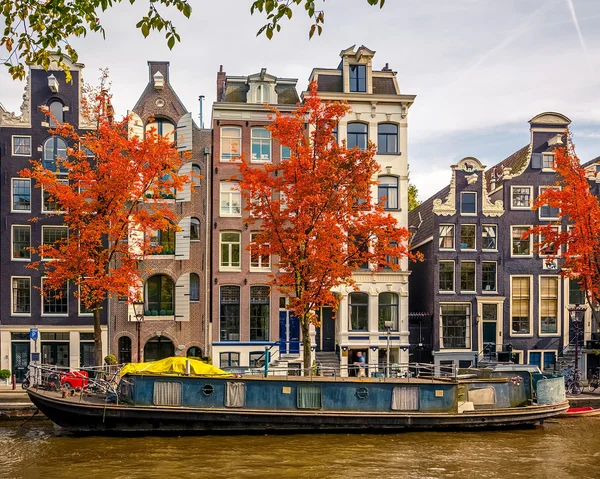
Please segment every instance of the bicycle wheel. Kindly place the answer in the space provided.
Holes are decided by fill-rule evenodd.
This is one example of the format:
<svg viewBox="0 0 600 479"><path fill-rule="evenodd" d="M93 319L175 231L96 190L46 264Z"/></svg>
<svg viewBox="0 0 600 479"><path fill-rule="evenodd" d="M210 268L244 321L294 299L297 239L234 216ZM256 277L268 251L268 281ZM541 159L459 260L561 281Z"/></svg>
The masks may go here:
<svg viewBox="0 0 600 479"><path fill-rule="evenodd" d="M578 395L582 393L583 391L583 385L581 381L574 381L572 385L572 393L570 394L577 395Z"/></svg>

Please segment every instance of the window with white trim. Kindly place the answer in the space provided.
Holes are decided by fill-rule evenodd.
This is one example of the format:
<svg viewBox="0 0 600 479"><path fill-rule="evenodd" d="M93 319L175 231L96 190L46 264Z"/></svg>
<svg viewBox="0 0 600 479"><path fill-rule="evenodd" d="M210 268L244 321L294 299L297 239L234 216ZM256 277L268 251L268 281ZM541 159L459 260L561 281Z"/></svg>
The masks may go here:
<svg viewBox="0 0 600 479"><path fill-rule="evenodd" d="M476 250L476 224L462 224L461 227L460 250Z"/></svg>
<svg viewBox="0 0 600 479"><path fill-rule="evenodd" d="M270 270L271 267L270 262L270 254L259 254L259 249L256 243L256 239L261 233L255 232L250 235L251 242L250 247L250 268L253 270ZM268 244L265 246L268 247Z"/></svg>
<svg viewBox="0 0 600 479"><path fill-rule="evenodd" d="M455 265L454 261L439 261L439 292L454 292L454 275Z"/></svg>
<svg viewBox="0 0 600 479"><path fill-rule="evenodd" d="M497 225L482 225L482 250L496 251L498 247L497 237L498 233Z"/></svg>
<svg viewBox="0 0 600 479"><path fill-rule="evenodd" d="M540 332L543 334L558 334L558 290L559 280L558 276L540 276Z"/></svg>
<svg viewBox="0 0 600 479"><path fill-rule="evenodd" d="M31 315L31 277L11 277L12 289L12 302L11 313L14 315Z"/></svg>
<svg viewBox="0 0 600 479"><path fill-rule="evenodd" d="M291 158L291 147L282 145L281 148L281 160L287 160Z"/></svg>
<svg viewBox="0 0 600 479"><path fill-rule="evenodd" d="M525 209L530 210L533 203L532 199L533 195L533 186L511 186L511 209Z"/></svg>
<svg viewBox="0 0 600 479"><path fill-rule="evenodd" d="M12 202L11 207L12 212L31 212L31 179L13 178L11 179L12 185L12 193L11 198Z"/></svg>
<svg viewBox="0 0 600 479"><path fill-rule="evenodd" d="M470 349L470 339L471 308L470 304L451 303L451 304L440 304L441 340L441 349Z"/></svg>
<svg viewBox="0 0 600 479"><path fill-rule="evenodd" d="M398 178L393 176L379 176L378 193L378 200L385 210L397 210L399 206L398 201L398 194L399 190L398 185Z"/></svg>
<svg viewBox="0 0 600 479"><path fill-rule="evenodd" d="M240 270L241 265L240 261L241 243L241 233L234 231L225 231L220 233L220 270Z"/></svg>
<svg viewBox="0 0 600 479"><path fill-rule="evenodd" d="M439 249L443 249L452 250L455 248L454 242L455 226L450 224L446 225L439 225Z"/></svg>
<svg viewBox="0 0 600 479"><path fill-rule="evenodd" d="M237 217L241 216L241 193L238 181L220 181L220 216Z"/></svg>
<svg viewBox="0 0 600 479"><path fill-rule="evenodd" d="M44 284L46 278L42 278L41 282L41 286L45 294L42 300L42 315L68 315L68 284L65 282L61 288L53 289L46 288Z"/></svg>
<svg viewBox="0 0 600 479"><path fill-rule="evenodd" d="M560 209L545 204L539 207L539 218L545 220L555 220L559 219ZM546 189L557 189L556 187L548 186L539 186L539 192L540 196Z"/></svg>
<svg viewBox="0 0 600 479"><path fill-rule="evenodd" d="M194 217L192 217L190 221L190 241L200 241L200 222L198 218Z"/></svg>
<svg viewBox="0 0 600 479"><path fill-rule="evenodd" d="M25 156L29 157L32 153L32 141L31 136L17 135L12 135L12 156Z"/></svg>
<svg viewBox="0 0 600 479"><path fill-rule="evenodd" d="M190 273L189 290L189 298L191 302L196 302L200 300L200 279L198 274L194 273Z"/></svg>
<svg viewBox="0 0 600 479"><path fill-rule="evenodd" d="M48 248L53 246L57 247L59 246L57 243L67 239L68 235L68 226L57 226L43 225L42 228L42 247L46 247ZM48 259L42 254L42 259Z"/></svg>
<svg viewBox="0 0 600 479"><path fill-rule="evenodd" d="M529 334L531 331L531 277L511 276L511 334Z"/></svg>
<svg viewBox="0 0 600 479"><path fill-rule="evenodd" d="M546 236L539 234L539 251L538 253L540 257L553 256L557 256L560 254L560 250L557 247L553 241L546 240ZM561 231L559 226L551 226L551 229L555 231L557 234Z"/></svg>
<svg viewBox="0 0 600 479"><path fill-rule="evenodd" d="M20 260L29 261L31 258L31 253L29 249L31 246L31 225L12 225L12 260Z"/></svg>
<svg viewBox="0 0 600 479"><path fill-rule="evenodd" d="M461 199L460 206L460 211L461 215L477 215L477 196L476 192L461 192L460 201Z"/></svg>
<svg viewBox="0 0 600 479"><path fill-rule="evenodd" d="M252 128L251 133L251 162L258 163L271 162L271 135L270 131L263 127L258 127L256 128Z"/></svg>
<svg viewBox="0 0 600 479"><path fill-rule="evenodd" d="M52 194L46 190L46 188L42 186L42 207L41 209L42 213L61 213L65 211L62 211L58 202ZM65 180L58 180L57 183L64 185L68 185L68 180L64 179Z"/></svg>
<svg viewBox="0 0 600 479"><path fill-rule="evenodd" d="M511 226L511 240L512 244L511 255L514 257L520 257L518 256L528 257L532 256L532 234L523 239L523 237L527 232L531 226Z"/></svg>
<svg viewBox="0 0 600 479"><path fill-rule="evenodd" d="M460 264L461 271L460 272L461 288L461 292L474 292L476 289L476 261L461 261Z"/></svg>
<svg viewBox="0 0 600 479"><path fill-rule="evenodd" d="M67 169L62 162L58 165L58 160L66 160L67 156L67 142L62 138L57 136L53 136L44 141L43 152L43 167L58 174L63 174L67 173Z"/></svg>
<svg viewBox="0 0 600 479"><path fill-rule="evenodd" d="M225 126L221 128L221 161L239 161L241 154L241 148L242 130L238 127Z"/></svg>
<svg viewBox="0 0 600 479"><path fill-rule="evenodd" d="M493 261L482 261L482 292L497 292L497 263Z"/></svg>
<svg viewBox="0 0 600 479"><path fill-rule="evenodd" d="M543 153L542 158L542 169L547 170L553 170L554 166L554 154L552 153Z"/></svg>

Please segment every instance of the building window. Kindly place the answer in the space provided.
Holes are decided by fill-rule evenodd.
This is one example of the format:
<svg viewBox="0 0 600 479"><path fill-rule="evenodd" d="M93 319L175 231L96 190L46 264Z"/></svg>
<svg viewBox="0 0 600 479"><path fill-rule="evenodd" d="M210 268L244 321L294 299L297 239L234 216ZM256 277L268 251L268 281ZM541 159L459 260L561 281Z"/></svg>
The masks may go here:
<svg viewBox="0 0 600 479"><path fill-rule="evenodd" d="M239 160L241 153L241 128L233 127L221 127L221 160L226 161Z"/></svg>
<svg viewBox="0 0 600 479"><path fill-rule="evenodd" d="M119 364L125 364L131 362L131 339L126 336L121 336L118 340L118 360Z"/></svg>
<svg viewBox="0 0 600 479"><path fill-rule="evenodd" d="M511 186L512 200L512 209L530 209L532 204L532 186Z"/></svg>
<svg viewBox="0 0 600 479"><path fill-rule="evenodd" d="M239 232L221 232L220 237L220 265L222 270L227 269L233 269L240 270L240 263L241 235Z"/></svg>
<svg viewBox="0 0 600 479"><path fill-rule="evenodd" d="M378 195L379 201L385 210L394 210L398 209L398 178L390 176L379 176Z"/></svg>
<svg viewBox="0 0 600 479"><path fill-rule="evenodd" d="M28 225L12 225L12 259L23 260L27 260L31 259L31 253L29 249L31 245L31 227Z"/></svg>
<svg viewBox="0 0 600 479"><path fill-rule="evenodd" d="M58 124L62 124L64 120L63 115L63 104L59 101L53 101L49 103L49 108L51 115L49 118L49 124L50 128L54 128L58 126Z"/></svg>
<svg viewBox="0 0 600 479"><path fill-rule="evenodd" d="M542 369L545 370L553 370L555 369L556 359L556 353L554 352L549 352L545 351L544 353L543 351L543 362Z"/></svg>
<svg viewBox="0 0 600 479"><path fill-rule="evenodd" d="M251 261L250 265L251 269L263 269L270 270L270 254L259 254L258 247L256 243L256 239L260 233L251 233L251 242L250 257ZM264 247L268 247L267 243Z"/></svg>
<svg viewBox="0 0 600 479"><path fill-rule="evenodd" d="M47 191L45 187L42 187L42 213L58 213L62 212L59 204L55 197L48 191ZM60 180L56 183L63 185L68 185L68 180Z"/></svg>
<svg viewBox="0 0 600 479"><path fill-rule="evenodd" d="M461 287L461 291L468 292L473 292L477 289L475 288L476 282L476 273L475 269L476 265L475 261L461 261L460 263L461 273L460 271Z"/></svg>
<svg viewBox="0 0 600 479"><path fill-rule="evenodd" d="M391 330L398 331L398 314L399 302L398 295L395 293L388 292L379 294L378 320L379 330L384 332L386 328L385 324L388 320L392 322Z"/></svg>
<svg viewBox="0 0 600 479"><path fill-rule="evenodd" d="M168 275L154 275L146 281L145 290L146 305L145 306L147 316L174 316L174 284L172 280Z"/></svg>
<svg viewBox="0 0 600 479"><path fill-rule="evenodd" d="M29 179L22 179L12 178L12 211L17 212L31 212L31 183Z"/></svg>
<svg viewBox="0 0 600 479"><path fill-rule="evenodd" d="M201 170L199 166L194 164L193 164L191 168L191 176L192 186L194 187L198 187L200 186L201 174Z"/></svg>
<svg viewBox="0 0 600 479"><path fill-rule="evenodd" d="M43 249L55 247L58 248L59 246L58 242L62 241L67 239L68 235L68 228L65 226L42 226L42 243ZM44 255L42 250L42 259L44 259Z"/></svg>
<svg viewBox="0 0 600 479"><path fill-rule="evenodd" d="M439 249L455 249L454 242L454 237L455 225L439 225Z"/></svg>
<svg viewBox="0 0 600 479"><path fill-rule="evenodd" d="M176 130L175 125L168 120L161 118L157 118L152 122L147 124L145 128L147 132L153 129L157 135L160 135L172 141L176 141Z"/></svg>
<svg viewBox="0 0 600 479"><path fill-rule="evenodd" d="M554 242L546 240L546 236L539 234L539 249L538 253L540 257L553 256L559 255L560 251L557 247ZM557 235L560 232L560 226L551 226L551 229L555 231Z"/></svg>
<svg viewBox="0 0 600 479"><path fill-rule="evenodd" d="M366 92L366 65L349 65L350 86L350 92Z"/></svg>
<svg viewBox="0 0 600 479"><path fill-rule="evenodd" d="M355 331L368 331L368 294L366 293L354 292L349 294L349 308L350 330Z"/></svg>
<svg viewBox="0 0 600 479"><path fill-rule="evenodd" d="M476 200L476 192L461 192L461 211L460 209L462 215L477 215Z"/></svg>
<svg viewBox="0 0 600 479"><path fill-rule="evenodd" d="M163 255L175 255L175 237L176 235L174 229L169 229L163 230L156 230L149 232L149 247L155 250L150 254Z"/></svg>
<svg viewBox="0 0 600 479"><path fill-rule="evenodd" d="M52 289L44 287L45 278L42 278L41 283L42 289L45 293L42 301L43 305L42 313L45 315L64 315L68 314L68 287L67 283L64 283L63 287L56 289Z"/></svg>
<svg viewBox="0 0 600 479"><path fill-rule="evenodd" d="M442 304L440 307L440 312L442 327L441 347L445 349L464 349L470 347L470 324L471 318L470 309L470 305L466 304Z"/></svg>
<svg viewBox="0 0 600 479"><path fill-rule="evenodd" d="M439 292L454 292L454 268L455 266L454 261L439 261Z"/></svg>
<svg viewBox="0 0 600 479"><path fill-rule="evenodd" d="M221 286L220 291L220 341L239 341L240 335L240 286Z"/></svg>
<svg viewBox="0 0 600 479"><path fill-rule="evenodd" d="M240 358L240 354L236 352L221 352L220 355L220 368L233 367L239 367L240 363L239 358Z"/></svg>
<svg viewBox="0 0 600 479"><path fill-rule="evenodd" d="M560 209L544 204L539 209L539 219L559 219ZM540 186L539 191L540 195L547 189L556 189L548 186L544 187Z"/></svg>
<svg viewBox="0 0 600 479"><path fill-rule="evenodd" d="M482 250L490 250L497 251L497 225L482 225Z"/></svg>
<svg viewBox="0 0 600 479"><path fill-rule="evenodd" d="M12 314L31 314L31 277L12 277Z"/></svg>
<svg viewBox="0 0 600 479"><path fill-rule="evenodd" d="M13 156L31 156L32 152L32 147L31 136L12 135L12 152Z"/></svg>
<svg viewBox="0 0 600 479"><path fill-rule="evenodd" d="M192 217L190 221L190 241L199 241L200 239L200 222L198 218Z"/></svg>
<svg viewBox="0 0 600 479"><path fill-rule="evenodd" d="M93 310L89 309L86 305L82 298L81 293L81 288L79 285L78 289L78 293L77 297L78 301L78 309L79 315L93 315ZM89 333L92 334L92 341L93 339L93 333ZM88 334L86 333L80 333L83 334Z"/></svg>
<svg viewBox="0 0 600 479"><path fill-rule="evenodd" d="M354 122L352 123L348 123L347 128L347 148L352 148L357 147L362 150L366 150L368 143L368 128L367 124L363 123Z"/></svg>
<svg viewBox="0 0 600 479"><path fill-rule="evenodd" d="M529 229L529 226L511 226L512 248L512 256L532 256L532 237L530 234L528 237L524 238Z"/></svg>
<svg viewBox="0 0 600 479"><path fill-rule="evenodd" d="M196 302L200 300L200 282L199 275L195 273L190 273L190 277L189 290L190 301Z"/></svg>
<svg viewBox="0 0 600 479"><path fill-rule="evenodd" d="M43 151L43 167L51 171L58 173L67 173L66 167L61 163L59 168L56 161L59 159L65 160L67 156L67 144L65 140L57 136L50 137L44 142Z"/></svg>
<svg viewBox="0 0 600 479"><path fill-rule="evenodd" d="M269 341L270 306L270 288L267 286L252 286L250 289L250 340Z"/></svg>
<svg viewBox="0 0 600 479"><path fill-rule="evenodd" d="M550 153L544 153L542 156L542 169L544 169L553 170L554 166L554 154Z"/></svg>
<svg viewBox="0 0 600 479"><path fill-rule="evenodd" d="M258 85L256 91L257 103L262 103L262 104L271 102L270 101L270 90L269 85Z"/></svg>
<svg viewBox="0 0 600 479"><path fill-rule="evenodd" d="M530 299L530 281L531 281L530 277L511 277L511 330L513 334L530 334Z"/></svg>
<svg viewBox="0 0 600 479"><path fill-rule="evenodd" d="M220 216L238 217L241 216L241 193L238 181L220 181Z"/></svg>
<svg viewBox="0 0 600 479"><path fill-rule="evenodd" d="M394 124L380 123L378 126L378 148L377 152L380 154L398 154L398 126Z"/></svg>
<svg viewBox="0 0 600 479"><path fill-rule="evenodd" d="M202 359L203 357L201 348L196 346L193 346L187 349L186 356L188 358L195 358Z"/></svg>
<svg viewBox="0 0 600 479"><path fill-rule="evenodd" d="M472 250L476 249L476 238L475 240L476 232L476 225L472 224L461 224L461 240L460 242L461 250Z"/></svg>
<svg viewBox="0 0 600 479"><path fill-rule="evenodd" d="M586 299L585 296L585 292L581 290L578 280L570 278L569 281L569 304L581 304L579 305L585 304Z"/></svg>
<svg viewBox="0 0 600 479"><path fill-rule="evenodd" d="M288 146L281 146L281 160L287 160L291 158L291 148Z"/></svg>
<svg viewBox="0 0 600 479"><path fill-rule="evenodd" d="M558 277L552 277L540 276L540 307L541 333L554 334L558 333L558 287L559 281Z"/></svg>
<svg viewBox="0 0 600 479"><path fill-rule="evenodd" d="M251 131L251 144L252 162L271 162L271 134L269 130L262 128L253 128Z"/></svg>
<svg viewBox="0 0 600 479"><path fill-rule="evenodd" d="M482 264L482 291L487 292L497 292L497 263L493 262L483 261Z"/></svg>

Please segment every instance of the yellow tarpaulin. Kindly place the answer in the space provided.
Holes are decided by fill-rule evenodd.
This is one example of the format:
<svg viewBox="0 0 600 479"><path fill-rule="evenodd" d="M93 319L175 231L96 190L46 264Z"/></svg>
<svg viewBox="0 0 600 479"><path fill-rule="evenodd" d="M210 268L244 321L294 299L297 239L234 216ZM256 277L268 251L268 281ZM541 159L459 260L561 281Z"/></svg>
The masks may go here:
<svg viewBox="0 0 600 479"><path fill-rule="evenodd" d="M127 374L145 373L150 374L185 374L186 370L186 361L190 361L190 369L191 375L202 376L210 376L231 377L231 374L224 371L214 366L193 358L175 357L170 357L158 361L141 363L130 363L124 366L120 372L120 376Z"/></svg>

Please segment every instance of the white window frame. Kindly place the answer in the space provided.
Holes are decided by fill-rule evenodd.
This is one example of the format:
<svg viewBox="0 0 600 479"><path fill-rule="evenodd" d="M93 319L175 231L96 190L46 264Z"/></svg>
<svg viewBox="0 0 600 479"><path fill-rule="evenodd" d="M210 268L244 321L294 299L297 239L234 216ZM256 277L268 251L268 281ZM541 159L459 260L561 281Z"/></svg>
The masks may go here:
<svg viewBox="0 0 600 479"><path fill-rule="evenodd" d="M560 216L550 217L546 217L542 216L542 206L538 209L538 219L542 221L553 221L560 220ZM560 190L560 187L549 185L543 185L538 187L538 196L542 194L545 189L553 189ZM543 206L547 206L548 205L543 205ZM560 210L559 208L559 212L560 214Z"/></svg>
<svg viewBox="0 0 600 479"><path fill-rule="evenodd" d="M242 217L242 199L240 186L238 181L221 181L220 184L219 207L219 216L224 217ZM226 212L222 205L224 196L227 197L229 205ZM239 206L239 213L234 212L234 200L237 198Z"/></svg>
<svg viewBox="0 0 600 479"><path fill-rule="evenodd" d="M10 304L11 312L11 316L26 317L31 317L32 305L32 278L29 276L10 276L10 296L11 306ZM14 310L14 295L13 280L17 279L29 279L29 297L30 303L29 307L30 311L29 313L16 313Z"/></svg>
<svg viewBox="0 0 600 479"><path fill-rule="evenodd" d="M254 243L254 237L260 234L259 232L252 232L250 235L250 239L251 247L249 256L250 258L250 271L271 271L271 256L267 254L267 264L263 266L263 256L259 255L252 250L252 246ZM253 257L254 255L258 256L258 265L253 267Z"/></svg>
<svg viewBox="0 0 600 479"><path fill-rule="evenodd" d="M498 250L498 244L499 240L498 235L498 225L496 224L482 224L481 227L481 239L482 251L491 252L497 252ZM496 233L496 247L497 248L493 249L484 248L484 240L483 235L486 227L492 227L495 229Z"/></svg>
<svg viewBox="0 0 600 479"><path fill-rule="evenodd" d="M286 161L291 158L291 147L287 147L283 145L280 145L280 161ZM290 152L290 157L286 158L284 158L283 153L283 148L288 148Z"/></svg>
<svg viewBox="0 0 600 479"><path fill-rule="evenodd" d="M554 165L555 159L555 154L552 152L543 152L542 155L542 171L545 172L554 172L553 166L549 167L545 167L544 165L544 161L545 157L552 157L552 165Z"/></svg>
<svg viewBox="0 0 600 479"><path fill-rule="evenodd" d="M440 260L439 262L440 266L443 263L452 263L453 267L453 271L452 290L441 290L440 287L440 272L438 267L438 270L437 285L438 293L441 294L455 294L456 288L456 262L453 260Z"/></svg>
<svg viewBox="0 0 600 479"><path fill-rule="evenodd" d="M460 215L463 216L477 216L478 214L478 196L476 191L464 191L460 193ZM475 196L475 212L473 213L464 213L463 210L463 196L466 194L471 194Z"/></svg>
<svg viewBox="0 0 600 479"><path fill-rule="evenodd" d="M461 230L460 235L461 241L462 239L462 227L465 226L472 226L474 229L474 233L473 237L474 241L474 247L472 248L462 248L462 241L460 244L460 251L476 251L477 249L477 224L473 223L463 223L459 225Z"/></svg>
<svg viewBox="0 0 600 479"><path fill-rule="evenodd" d="M443 251L455 251L456 247L456 226L457 225L453 224L443 223L445 224L439 224L438 229L438 250ZM443 236L440 235L440 231L442 227L451 227L452 229L452 247L450 248L444 248L440 246L439 247L441 237Z"/></svg>
<svg viewBox="0 0 600 479"><path fill-rule="evenodd" d="M32 232L31 229L31 225L18 224L15 224L11 225L11 261L24 262L31 262L31 250L30 253L30 257L28 258L15 258L13 254L14 254L14 228L17 227L24 227L29 229L29 237L30 235L29 243L29 247L31 247L31 236Z"/></svg>
<svg viewBox="0 0 600 479"><path fill-rule="evenodd" d="M11 213L31 213L32 209L31 207L32 203L32 199L31 180L28 178L11 178L11 187L10 191L11 199L10 198L11 204ZM16 210L14 207L14 180L24 181L28 182L29 186L29 194L30 202L29 209L25 210Z"/></svg>
<svg viewBox="0 0 600 479"><path fill-rule="evenodd" d="M561 279L559 275L539 275L538 300L538 329L540 337L557 337L561 335L561 321L560 314L562 310L561 291L563 285L561 285ZM542 291L542 278L552 278L556 279L557 283L557 306L556 315L557 331L554 333L548 333L542 332L541 321Z"/></svg>
<svg viewBox="0 0 600 479"><path fill-rule="evenodd" d="M27 157L31 157L32 155L33 148L32 139L31 135L12 135L11 138L11 150L12 156ZM15 152L15 139L17 138L29 138L30 142L30 149L28 154L16 153Z"/></svg>
<svg viewBox="0 0 600 479"><path fill-rule="evenodd" d="M242 128L238 126L232 125L222 125L220 131L220 161L228 163L241 163L242 145ZM236 139L238 140L238 147L239 155L230 159L226 158L223 158L223 146L224 140L229 141L231 147L231 141ZM224 137L223 134L224 129L236 129L239 133L239 137Z"/></svg>
<svg viewBox="0 0 600 479"><path fill-rule="evenodd" d="M509 300L509 329L511 337L533 337L533 304L534 300L533 291L533 275L509 275L509 287L510 291ZM529 280L529 333L519 333L512 330L512 304L513 294L513 278L528 278Z"/></svg>
<svg viewBox="0 0 600 479"><path fill-rule="evenodd" d="M533 196L534 192L533 190L533 186L525 185L511 185L510 207L511 210L524 210L529 211L534 203ZM514 189L516 188L526 189L525 188L529 189L529 206L514 206Z"/></svg>
<svg viewBox="0 0 600 479"><path fill-rule="evenodd" d="M69 282L67 281L66 291L67 305L67 313L44 313L44 297L42 293L44 286L44 280L46 277L42 276L40 286L41 287L40 296L40 300L41 316L48 317L69 317Z"/></svg>
<svg viewBox="0 0 600 479"><path fill-rule="evenodd" d="M552 228L556 230L560 234L561 230L561 226L559 225L551 225ZM557 250L556 254L553 256L557 257L561 257L561 247L558 247ZM552 255L549 255L541 254L541 249L538 253L539 258L546 258ZM538 243L540 244L540 248L541 248L542 238L543 240L543 235L539 233L538 238Z"/></svg>
<svg viewBox="0 0 600 479"><path fill-rule="evenodd" d="M45 209L44 191L44 187L42 185L41 190L41 213L46 214L63 214L67 212L64 210L49 210ZM69 180L67 179L59 179L58 182L62 184L68 184Z"/></svg>
<svg viewBox="0 0 600 479"><path fill-rule="evenodd" d="M243 254L242 245L242 236L241 231L233 230L224 230L219 232L219 271L241 271L242 259ZM239 248L239 266L232 266L232 247L229 248L228 257L228 265L223 265L222 256L223 235L229 233L234 233L238 235L239 240L238 244ZM233 245L237 243L235 243L228 242L224 244Z"/></svg>
<svg viewBox="0 0 600 479"><path fill-rule="evenodd" d="M510 225L510 254L511 258L533 258L533 236L535 235L530 234L528 240L529 238L529 246L530 254L526 255L514 254L513 249L513 232L514 228L529 228L533 227L530 225Z"/></svg>
<svg viewBox="0 0 600 479"><path fill-rule="evenodd" d="M263 126L258 126L251 128L251 143L250 153L251 163L272 163L272 158L273 154L272 147L273 139L270 131ZM253 146L255 140L259 142L262 146L262 143L268 141L269 148L269 159L258 158L254 158L252 150ZM265 138L259 137L255 137L254 134L255 130L264 130L268 132L269 136L268 140Z"/></svg>
<svg viewBox="0 0 600 479"><path fill-rule="evenodd" d="M482 281L481 286L481 290L482 294L497 294L498 290L498 262L496 261L492 261L482 260L481 262L482 268L481 277ZM495 289L493 290L488 290L484 289L483 282L483 264L485 264L486 263L491 263L495 264Z"/></svg>
<svg viewBox="0 0 600 479"><path fill-rule="evenodd" d="M476 293L477 291L477 262L474 260L461 260L460 263L461 272L461 276L460 281L461 279L460 292L461 294L468 293L466 294ZM463 290L462 287L462 268L464 263L473 263L474 265L474 275L473 284L474 288L472 289Z"/></svg>
<svg viewBox="0 0 600 479"><path fill-rule="evenodd" d="M78 304L78 316L87 317L91 317L93 316L93 312L89 313L83 313L82 310L82 304L80 295L81 293L81 288L79 284L78 287L78 296L77 300Z"/></svg>
<svg viewBox="0 0 600 479"><path fill-rule="evenodd" d="M65 229L67 232L67 237L68 239L69 235L68 227L64 225L42 225L41 232L41 239L40 244L41 246L45 245L44 240L44 231L46 228L51 229ZM45 258L40 254L42 262L43 261L51 261L54 259L49 258Z"/></svg>
<svg viewBox="0 0 600 479"><path fill-rule="evenodd" d="M473 308L471 303L467 302L439 302L439 342L440 350L446 352L450 352L454 351L459 352L464 352L472 349L473 333ZM466 324L466 329L465 348L444 348L443 345L443 323L442 306L445 305L454 305L467 306L469 309L469 318Z"/></svg>

